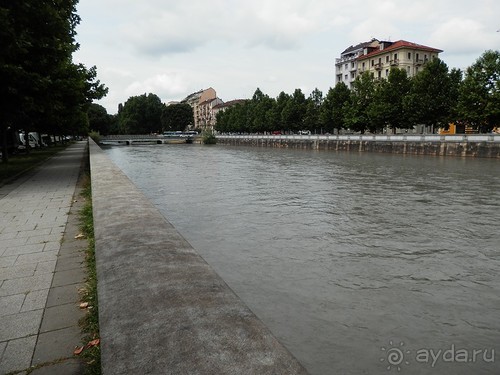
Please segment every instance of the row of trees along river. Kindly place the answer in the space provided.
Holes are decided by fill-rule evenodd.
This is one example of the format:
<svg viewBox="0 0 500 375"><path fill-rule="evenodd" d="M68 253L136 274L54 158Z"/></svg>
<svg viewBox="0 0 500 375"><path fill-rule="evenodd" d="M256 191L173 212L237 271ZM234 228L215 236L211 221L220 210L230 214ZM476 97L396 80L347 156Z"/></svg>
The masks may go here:
<svg viewBox="0 0 500 375"><path fill-rule="evenodd" d="M416 76L408 77L405 71L397 68L391 69L387 79L376 79L367 72L357 77L351 90L343 83L339 83L325 95L316 88L307 98L299 88L290 95L282 91L277 98L270 97L257 88L251 99L218 113L216 130L222 132L260 132L309 130L313 132L334 132L341 129L348 129L355 132L378 132L387 127L405 129L413 128L417 124L438 127L446 127L451 123L467 125L479 132L488 132L500 124L500 51L486 51L464 72L457 69L451 69L440 59L430 60ZM91 107L89 114L91 128L103 134L135 134L161 132L168 130L184 130L187 125L194 123L191 108L186 104L165 106L156 94L145 94L130 98L120 107L117 115L108 115L105 108L96 104Z"/></svg>
<svg viewBox="0 0 500 375"><path fill-rule="evenodd" d="M51 135L70 135L85 134L89 131L87 113L91 103L107 94L107 88L97 80L96 67L88 68L82 64L73 63L72 55L80 47L76 41L76 27L81 20L76 11L77 0L44 1L38 0L4 1L0 5L0 44L2 49L0 61L0 97L0 145L3 159L7 161L9 144L13 143L13 138L18 131L45 133Z"/></svg>

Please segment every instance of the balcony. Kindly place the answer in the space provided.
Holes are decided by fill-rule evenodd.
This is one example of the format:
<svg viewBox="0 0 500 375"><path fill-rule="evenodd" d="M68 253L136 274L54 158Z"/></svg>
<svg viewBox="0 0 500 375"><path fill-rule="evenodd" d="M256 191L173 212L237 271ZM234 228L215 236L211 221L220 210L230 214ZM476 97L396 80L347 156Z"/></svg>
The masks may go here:
<svg viewBox="0 0 500 375"><path fill-rule="evenodd" d="M390 65L393 66L398 66L399 64L399 59L394 59L390 61Z"/></svg>
<svg viewBox="0 0 500 375"><path fill-rule="evenodd" d="M378 63L374 64L375 71L376 70L382 70L383 68L383 64L381 63Z"/></svg>

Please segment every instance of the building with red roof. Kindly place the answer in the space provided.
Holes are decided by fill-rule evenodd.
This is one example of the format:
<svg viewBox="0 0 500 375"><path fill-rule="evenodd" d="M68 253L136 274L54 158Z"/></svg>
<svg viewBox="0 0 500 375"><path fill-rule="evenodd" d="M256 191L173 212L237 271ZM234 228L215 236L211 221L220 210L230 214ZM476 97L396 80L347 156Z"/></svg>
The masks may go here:
<svg viewBox="0 0 500 375"><path fill-rule="evenodd" d="M380 41L373 39L370 44L361 45L356 54L349 62L349 70L347 75L345 71L339 71L339 65L336 63L336 82L344 82L350 87L357 76L367 71L371 73L376 78L386 78L389 74L391 68L395 68L404 69L409 77L416 75L428 61L438 57L439 53L444 52L439 49L403 40L394 42L386 41ZM343 67L346 67L346 62L343 62ZM347 49L344 53L350 49Z"/></svg>

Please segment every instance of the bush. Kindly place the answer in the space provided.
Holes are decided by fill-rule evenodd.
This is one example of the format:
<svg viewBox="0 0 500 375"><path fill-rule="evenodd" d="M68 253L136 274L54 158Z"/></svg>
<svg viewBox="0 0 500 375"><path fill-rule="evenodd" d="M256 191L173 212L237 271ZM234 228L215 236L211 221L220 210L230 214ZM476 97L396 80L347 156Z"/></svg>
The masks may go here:
<svg viewBox="0 0 500 375"><path fill-rule="evenodd" d="M101 139L101 137L100 133L95 131L91 131L89 134L90 138L91 138L97 143L99 143Z"/></svg>
<svg viewBox="0 0 500 375"><path fill-rule="evenodd" d="M202 137L202 140L203 144L216 144L216 138L214 134L210 132L205 132Z"/></svg>

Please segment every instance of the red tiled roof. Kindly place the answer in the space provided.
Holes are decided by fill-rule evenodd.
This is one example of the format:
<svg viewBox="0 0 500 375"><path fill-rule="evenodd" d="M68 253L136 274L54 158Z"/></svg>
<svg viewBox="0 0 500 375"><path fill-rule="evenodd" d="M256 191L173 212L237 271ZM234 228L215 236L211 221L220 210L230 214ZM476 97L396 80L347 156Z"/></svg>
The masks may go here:
<svg viewBox="0 0 500 375"><path fill-rule="evenodd" d="M235 99L237 100L233 100L223 103L219 104L213 107L215 109L216 109L233 106L233 105L245 103L246 99Z"/></svg>
<svg viewBox="0 0 500 375"><path fill-rule="evenodd" d="M389 46L381 50L378 49L369 53L365 55L359 56L358 59L359 60L367 59L374 56L395 50L403 48L407 48L425 51L439 53L444 52L438 49L410 42L404 40L400 40L393 43Z"/></svg>

